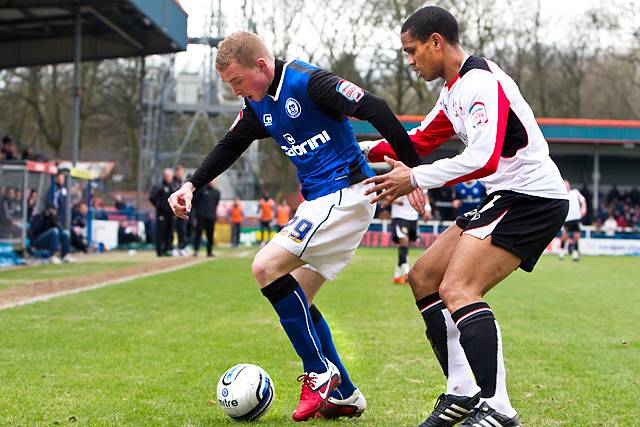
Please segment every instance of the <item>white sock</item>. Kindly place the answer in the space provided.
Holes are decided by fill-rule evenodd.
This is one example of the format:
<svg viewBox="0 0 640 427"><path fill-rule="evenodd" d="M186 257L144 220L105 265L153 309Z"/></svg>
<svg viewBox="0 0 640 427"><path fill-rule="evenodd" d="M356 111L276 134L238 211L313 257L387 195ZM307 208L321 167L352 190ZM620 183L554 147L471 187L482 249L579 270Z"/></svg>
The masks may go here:
<svg viewBox="0 0 640 427"><path fill-rule="evenodd" d="M498 412L508 417L514 417L517 413L511 405L508 395L506 385L506 374L503 357L502 342L501 334L499 326L497 322L495 322L498 341L498 350L496 388L494 396L487 399L481 399L481 401L486 401L489 406Z"/></svg>
<svg viewBox="0 0 640 427"><path fill-rule="evenodd" d="M448 373L446 394L451 394L459 396L466 396L471 397L478 393L480 389L477 385L472 371L460 342L460 332L452 320L450 312L446 308L442 310L445 320L447 332Z"/></svg>

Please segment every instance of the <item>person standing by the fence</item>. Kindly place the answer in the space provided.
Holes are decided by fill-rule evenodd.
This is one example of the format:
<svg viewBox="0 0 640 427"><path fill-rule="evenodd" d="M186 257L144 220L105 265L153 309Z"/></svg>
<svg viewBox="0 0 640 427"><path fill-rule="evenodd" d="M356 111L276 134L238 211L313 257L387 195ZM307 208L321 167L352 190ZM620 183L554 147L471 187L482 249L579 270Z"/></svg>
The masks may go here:
<svg viewBox="0 0 640 427"><path fill-rule="evenodd" d="M168 198L173 191L173 170L166 168L163 172L163 181L153 187L150 193L149 199L156 209L156 234L155 243L157 256L170 256L170 250L172 238L173 222L173 213L168 202Z"/></svg>
<svg viewBox="0 0 640 427"><path fill-rule="evenodd" d="M214 180L194 194L193 207L196 220L194 242L194 256L198 256L203 230L205 231L207 240L207 257L213 257L214 234L217 217L217 209L220 198L220 191L216 188Z"/></svg>
<svg viewBox="0 0 640 427"><path fill-rule="evenodd" d="M230 210L231 236L231 243L232 247L237 247L240 242L240 233L242 225L243 219L243 211L242 204L239 198L236 197Z"/></svg>

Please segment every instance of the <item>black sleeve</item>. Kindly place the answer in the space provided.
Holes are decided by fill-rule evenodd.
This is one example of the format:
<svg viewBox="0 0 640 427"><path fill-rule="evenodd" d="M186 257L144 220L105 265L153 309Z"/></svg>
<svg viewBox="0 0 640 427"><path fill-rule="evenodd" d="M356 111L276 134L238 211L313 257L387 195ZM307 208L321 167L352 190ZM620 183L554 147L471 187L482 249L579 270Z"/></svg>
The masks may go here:
<svg viewBox="0 0 640 427"><path fill-rule="evenodd" d="M352 83L341 78L325 70L317 70L311 76L308 83L308 90L310 98L330 117L341 119L348 115L371 123L374 127L390 144L401 161L411 167L421 164L420 158L415 150L406 130L398 120L384 99L363 90Z"/></svg>
<svg viewBox="0 0 640 427"><path fill-rule="evenodd" d="M158 187L154 185L151 190L149 196L149 200L155 208L156 206L157 208L157 197Z"/></svg>
<svg viewBox="0 0 640 427"><path fill-rule="evenodd" d="M246 101L236 121L221 140L206 157L188 181L192 183L196 190L207 184L231 166L251 144L254 140L270 137L270 135L264 128L256 116L252 108Z"/></svg>

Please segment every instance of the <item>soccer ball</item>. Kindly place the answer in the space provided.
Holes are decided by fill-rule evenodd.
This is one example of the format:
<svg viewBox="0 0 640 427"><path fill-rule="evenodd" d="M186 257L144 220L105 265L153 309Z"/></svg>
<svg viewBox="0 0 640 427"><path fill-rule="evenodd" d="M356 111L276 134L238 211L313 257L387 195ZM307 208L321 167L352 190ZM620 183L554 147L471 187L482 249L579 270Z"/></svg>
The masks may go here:
<svg viewBox="0 0 640 427"><path fill-rule="evenodd" d="M222 410L233 419L247 421L257 420L268 411L272 404L275 396L275 391L273 383L269 375L261 368L252 364L238 364L227 370L220 379L217 386L217 399Z"/></svg>

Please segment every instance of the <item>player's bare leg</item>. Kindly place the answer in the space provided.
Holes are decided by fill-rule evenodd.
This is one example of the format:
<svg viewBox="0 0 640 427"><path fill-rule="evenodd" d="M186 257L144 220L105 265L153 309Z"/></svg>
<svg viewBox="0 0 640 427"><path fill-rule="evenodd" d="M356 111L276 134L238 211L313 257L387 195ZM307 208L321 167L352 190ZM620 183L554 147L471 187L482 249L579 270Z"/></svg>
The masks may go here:
<svg viewBox="0 0 640 427"><path fill-rule="evenodd" d="M305 292L298 281L291 273L305 263L301 259L277 244L270 242L256 254L252 267L252 271L261 288L263 294L273 306L279 317L280 321L296 352L302 360L305 373L298 378L303 384L299 402L293 414L294 421L304 421L316 416L320 408L325 406L330 394L340 383L339 369L323 354L321 341L314 327ZM316 293L321 283L310 279L310 289Z"/></svg>
<svg viewBox="0 0 640 427"><path fill-rule="evenodd" d="M568 252L569 238L568 233L563 227L561 238L559 253L559 259L563 261L565 254L565 252Z"/></svg>
<svg viewBox="0 0 640 427"><path fill-rule="evenodd" d="M577 231L572 233L572 241L571 239L572 247L572 257L573 261L578 261L580 257L579 252L579 247L578 243L580 239L580 231Z"/></svg>
<svg viewBox="0 0 640 427"><path fill-rule="evenodd" d="M409 280L415 299L419 300L438 291L441 282L454 249L463 230L455 224L451 224L435 241L416 261L409 273Z"/></svg>
<svg viewBox="0 0 640 427"><path fill-rule="evenodd" d="M465 418L477 403L479 398L479 390L459 340L460 335L440 297L438 292L451 258L463 230L454 223L420 256L409 273L409 280L416 302L426 326L426 335L447 379L446 392L440 395L433 411L420 426L431 427L451 426Z"/></svg>
<svg viewBox="0 0 640 427"><path fill-rule="evenodd" d="M407 261L409 242L408 236L406 234L398 239L398 262L395 269L393 282L397 284L403 284L407 283L408 279L408 274L409 270Z"/></svg>
<svg viewBox="0 0 640 427"><path fill-rule="evenodd" d="M462 425L471 426L490 416L502 425L519 426L519 421L515 411L510 403L507 392L500 329L489 306L482 299L483 295L514 271L521 264L521 259L510 252L491 243L491 235L482 240L468 235L461 235L451 258L440 288L440 294L460 332L460 341L481 391L481 406L475 410Z"/></svg>

